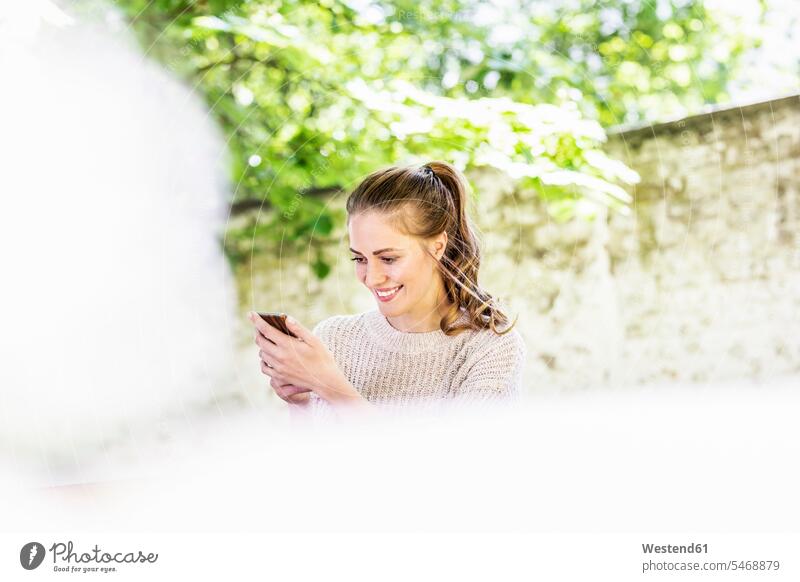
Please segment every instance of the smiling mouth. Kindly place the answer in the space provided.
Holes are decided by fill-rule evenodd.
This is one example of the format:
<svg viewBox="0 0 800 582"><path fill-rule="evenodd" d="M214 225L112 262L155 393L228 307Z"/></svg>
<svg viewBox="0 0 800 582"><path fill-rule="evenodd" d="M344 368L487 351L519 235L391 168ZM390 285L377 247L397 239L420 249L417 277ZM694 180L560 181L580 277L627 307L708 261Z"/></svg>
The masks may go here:
<svg viewBox="0 0 800 582"><path fill-rule="evenodd" d="M395 295L404 285L400 285L392 289L385 291L373 290L379 298L389 298Z"/></svg>

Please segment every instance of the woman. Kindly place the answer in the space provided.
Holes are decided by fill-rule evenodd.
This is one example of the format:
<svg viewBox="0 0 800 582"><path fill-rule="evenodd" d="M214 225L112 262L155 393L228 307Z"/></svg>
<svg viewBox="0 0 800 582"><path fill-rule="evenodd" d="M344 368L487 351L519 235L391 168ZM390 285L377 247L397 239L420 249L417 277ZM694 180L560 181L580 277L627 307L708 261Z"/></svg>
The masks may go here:
<svg viewBox="0 0 800 582"><path fill-rule="evenodd" d="M349 241L358 279L372 292L378 308L355 315L337 315L321 321L312 332L290 319L289 326L299 339L282 334L252 314L263 374L270 376L272 389L296 411L368 411L388 407L469 399L517 399L526 352L522 338L492 297L478 286L479 245L466 211L467 182L451 164L433 161L420 167L390 167L370 174L347 199Z"/></svg>

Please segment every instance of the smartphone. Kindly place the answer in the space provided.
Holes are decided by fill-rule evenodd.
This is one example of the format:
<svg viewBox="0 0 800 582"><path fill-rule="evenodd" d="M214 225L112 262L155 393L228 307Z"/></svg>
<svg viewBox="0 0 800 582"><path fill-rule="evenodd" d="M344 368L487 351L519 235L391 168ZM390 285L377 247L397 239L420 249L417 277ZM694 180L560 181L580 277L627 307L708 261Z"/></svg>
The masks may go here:
<svg viewBox="0 0 800 582"><path fill-rule="evenodd" d="M289 336L297 339L297 337L294 333L290 331L286 323L287 314L278 312L257 312L259 316L276 329Z"/></svg>

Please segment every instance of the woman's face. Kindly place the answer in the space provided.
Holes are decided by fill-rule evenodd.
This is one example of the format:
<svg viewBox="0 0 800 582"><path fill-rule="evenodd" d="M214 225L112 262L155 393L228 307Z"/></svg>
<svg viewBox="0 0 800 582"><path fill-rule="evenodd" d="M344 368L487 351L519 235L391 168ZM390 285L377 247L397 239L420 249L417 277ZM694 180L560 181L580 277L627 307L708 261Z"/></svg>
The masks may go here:
<svg viewBox="0 0 800 582"><path fill-rule="evenodd" d="M442 233L439 237L421 244L418 238L408 236L397 230L385 215L377 212L367 212L350 217L348 226L351 252L357 277L372 293L381 313L389 318L409 314L422 321L436 311L437 304L444 291L442 281L434 259L422 250L426 247L437 259L442 256L446 242L446 234Z"/></svg>

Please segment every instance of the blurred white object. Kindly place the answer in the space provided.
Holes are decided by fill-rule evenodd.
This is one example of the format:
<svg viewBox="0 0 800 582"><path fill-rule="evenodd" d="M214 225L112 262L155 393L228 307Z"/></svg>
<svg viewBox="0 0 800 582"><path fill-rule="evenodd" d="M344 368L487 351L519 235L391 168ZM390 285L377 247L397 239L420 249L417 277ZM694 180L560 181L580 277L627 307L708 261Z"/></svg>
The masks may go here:
<svg viewBox="0 0 800 582"><path fill-rule="evenodd" d="M238 415L235 425L224 426L218 419L201 422L168 443L139 443L140 465L121 465L113 471L99 459L95 482L76 487L46 488L25 492L0 482L3 497L17 501L3 516L7 528L81 530L113 523L117 531L388 532L640 532L671 531L681 535L691 532L790 532L800 520L800 506L795 501L800 482L796 459L800 453L800 425L795 421L800 397L795 389L796 377L764 384L671 385L528 400L514 410L467 408L448 416L427 415L325 426L318 430L285 431L255 413Z"/></svg>
<svg viewBox="0 0 800 582"><path fill-rule="evenodd" d="M198 96L140 53L128 34L111 34L101 26L79 22L49 2L0 2L0 59L4 83L0 93L0 244L4 284L0 301L2 365L0 369L0 453L10 450L17 462L78 463L85 446L103 444L143 420L156 420L163 415L187 416L189 407L214 402L216 387L230 385L233 373L232 324L235 314L235 288L220 244L225 218L224 143Z"/></svg>

